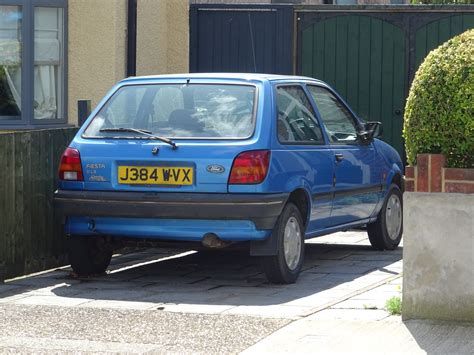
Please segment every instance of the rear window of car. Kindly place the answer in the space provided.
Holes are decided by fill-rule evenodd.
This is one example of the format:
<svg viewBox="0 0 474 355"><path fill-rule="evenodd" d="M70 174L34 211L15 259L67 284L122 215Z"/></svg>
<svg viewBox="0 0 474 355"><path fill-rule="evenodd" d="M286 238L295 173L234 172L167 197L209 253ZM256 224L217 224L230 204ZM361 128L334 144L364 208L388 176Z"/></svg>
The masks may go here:
<svg viewBox="0 0 474 355"><path fill-rule="evenodd" d="M131 128L145 130L156 135L172 138L204 139L209 138L241 139L250 137L254 132L256 87L251 85L209 84L158 84L153 85L136 85L124 86L117 90L96 115L84 132L83 137L89 137L120 138L139 135L125 131L119 133L106 129L123 128Z"/></svg>

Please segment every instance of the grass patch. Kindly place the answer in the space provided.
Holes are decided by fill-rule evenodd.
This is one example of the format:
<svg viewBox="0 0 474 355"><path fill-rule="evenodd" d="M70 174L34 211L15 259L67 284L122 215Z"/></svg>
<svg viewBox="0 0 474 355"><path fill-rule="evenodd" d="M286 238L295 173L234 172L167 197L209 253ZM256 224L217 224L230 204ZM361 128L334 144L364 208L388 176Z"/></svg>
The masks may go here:
<svg viewBox="0 0 474 355"><path fill-rule="evenodd" d="M402 301L400 297L398 296L394 296L386 301L386 305L385 306L388 312L392 315L400 315L402 311Z"/></svg>

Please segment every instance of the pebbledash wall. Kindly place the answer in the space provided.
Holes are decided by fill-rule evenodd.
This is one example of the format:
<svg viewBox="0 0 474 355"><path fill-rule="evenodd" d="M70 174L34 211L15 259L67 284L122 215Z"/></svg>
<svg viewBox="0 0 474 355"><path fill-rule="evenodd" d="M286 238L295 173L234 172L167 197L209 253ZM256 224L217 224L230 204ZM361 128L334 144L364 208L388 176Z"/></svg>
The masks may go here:
<svg viewBox="0 0 474 355"><path fill-rule="evenodd" d="M115 83L126 77L127 57L127 24L128 0L76 0L68 2L68 124L77 125L77 100L91 100L92 109L100 100ZM188 72L189 42L189 0L137 0L137 28L136 75L162 74L180 72Z"/></svg>

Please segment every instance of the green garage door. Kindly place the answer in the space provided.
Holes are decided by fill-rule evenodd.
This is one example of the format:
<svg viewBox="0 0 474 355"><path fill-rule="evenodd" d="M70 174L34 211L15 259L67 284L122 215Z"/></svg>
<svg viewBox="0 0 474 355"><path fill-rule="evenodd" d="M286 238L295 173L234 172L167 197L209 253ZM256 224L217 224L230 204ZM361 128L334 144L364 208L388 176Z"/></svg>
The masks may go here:
<svg viewBox="0 0 474 355"><path fill-rule="evenodd" d="M447 17L431 22L420 28L416 31L415 38L415 61L416 67L417 69L428 53L451 38L469 29L474 28L474 14L462 14L464 15L459 15Z"/></svg>
<svg viewBox="0 0 474 355"><path fill-rule="evenodd" d="M299 53L301 57L301 71L303 75L318 78L333 86L363 120L382 121L384 128L384 140L393 146L403 155L402 132L406 80L408 80L406 64L406 56L404 31L388 22L373 17L362 15L339 15L321 20L306 28L302 32Z"/></svg>

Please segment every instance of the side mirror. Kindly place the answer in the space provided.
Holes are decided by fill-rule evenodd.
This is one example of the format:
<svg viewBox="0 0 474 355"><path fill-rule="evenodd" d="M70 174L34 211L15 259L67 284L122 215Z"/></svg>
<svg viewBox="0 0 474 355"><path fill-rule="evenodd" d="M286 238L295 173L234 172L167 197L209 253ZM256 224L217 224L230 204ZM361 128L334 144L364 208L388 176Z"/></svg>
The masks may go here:
<svg viewBox="0 0 474 355"><path fill-rule="evenodd" d="M383 132L383 128L381 122L375 121L370 121L372 122L368 122L361 124L361 125L358 132L358 139L363 143L368 143L372 142L374 138L377 138L382 137Z"/></svg>
<svg viewBox="0 0 474 355"><path fill-rule="evenodd" d="M372 138L377 138L382 137L383 133L383 127L382 123L377 121L372 121L374 122L367 122L366 125L366 129L373 132Z"/></svg>

